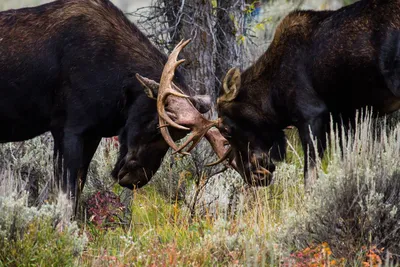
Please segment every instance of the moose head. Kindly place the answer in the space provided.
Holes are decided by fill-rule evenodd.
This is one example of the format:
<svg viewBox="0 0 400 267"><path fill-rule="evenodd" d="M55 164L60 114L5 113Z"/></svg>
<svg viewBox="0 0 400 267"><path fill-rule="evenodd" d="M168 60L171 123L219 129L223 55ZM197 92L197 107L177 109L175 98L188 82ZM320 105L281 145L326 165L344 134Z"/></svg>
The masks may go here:
<svg viewBox="0 0 400 267"><path fill-rule="evenodd" d="M179 43L171 53L165 66L159 83L136 73L136 77L143 87L145 92L148 97L155 100L158 114L158 127L163 139L158 139L154 141L152 146L146 145L147 149L140 149L143 151L142 156L138 153L127 153L126 159L122 161L123 165L119 170L118 177L119 182L125 186L137 185L139 180L143 180L142 184L147 183L148 178L145 177L151 175L146 173L150 171L155 172L159 166L159 162L153 166L147 168L149 171L143 171L136 167L139 161L144 161L139 158L146 158L145 161L155 161L147 158L151 155L165 154L165 148L171 147L175 153L186 155L205 137L211 145L216 154L223 159L223 157L226 153L227 140L221 135L218 129L218 120L208 120L201 114L208 111L211 107L211 101L210 97L206 95L196 96L188 96L182 89L183 85L175 83L177 79L175 72L178 67L184 60L178 60L178 55L182 50L191 40L187 40ZM190 131L190 135L184 143L179 147L176 145L175 141L184 137Z"/></svg>

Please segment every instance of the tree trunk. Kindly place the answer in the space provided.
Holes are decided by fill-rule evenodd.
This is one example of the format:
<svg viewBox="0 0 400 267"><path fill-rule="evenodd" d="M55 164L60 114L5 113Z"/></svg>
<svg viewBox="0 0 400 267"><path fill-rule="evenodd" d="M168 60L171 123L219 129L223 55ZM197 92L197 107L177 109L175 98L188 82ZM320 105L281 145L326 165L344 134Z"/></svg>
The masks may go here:
<svg viewBox="0 0 400 267"><path fill-rule="evenodd" d="M163 3L165 7L165 16L167 20L170 41L169 43L175 44L179 43L180 39L180 34L182 26L179 22L179 17L182 13L182 9L185 3L180 0L163 0Z"/></svg>
<svg viewBox="0 0 400 267"><path fill-rule="evenodd" d="M245 0L218 0L216 29L217 47L217 51L215 75L218 81L216 91L217 95L219 95L219 91L224 76L230 68L235 67L241 68L243 65L243 45L240 40L240 38L244 32L244 8Z"/></svg>
<svg viewBox="0 0 400 267"><path fill-rule="evenodd" d="M187 39L191 38L192 42L185 49L182 53L182 58L186 58L185 71L186 82L191 90L196 94L206 94L210 95L214 104L219 94L219 89L221 85L221 80L230 67L242 67L242 62L243 46L238 39L243 34L244 26L244 12L243 12L245 0L220 0L215 2L216 6L214 8L211 0L162 0L166 10L165 14L168 22L171 43L175 45L180 39ZM211 119L216 117L215 106L208 115Z"/></svg>
<svg viewBox="0 0 400 267"><path fill-rule="evenodd" d="M209 94L214 101L216 99L215 84L216 86L215 71L215 67L216 41L214 31L215 20L212 14L212 5L210 0L187 0L182 10L183 13L181 25L181 35L183 39L192 39L191 44L182 52L182 57L186 59L185 70L186 81L191 90L197 94ZM215 116L214 107L213 108L209 115L209 118Z"/></svg>

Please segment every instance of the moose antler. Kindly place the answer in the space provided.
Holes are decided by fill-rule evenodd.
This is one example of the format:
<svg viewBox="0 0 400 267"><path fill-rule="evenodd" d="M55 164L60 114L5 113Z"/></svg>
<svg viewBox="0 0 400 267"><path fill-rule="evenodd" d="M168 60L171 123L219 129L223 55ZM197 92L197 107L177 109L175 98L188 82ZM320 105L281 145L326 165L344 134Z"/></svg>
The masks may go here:
<svg viewBox="0 0 400 267"><path fill-rule="evenodd" d="M218 125L218 121L211 121L204 118L197 110L189 100L190 97L186 95L172 82L175 71L179 65L183 63L186 60L177 60L179 54L182 50L191 40L190 39L185 41L182 40L174 49L170 55L163 71L160 83L157 100L157 108L159 116L159 125L161 133L168 145L174 149L176 153L187 154L195 147L211 128ZM183 130L191 130L191 134L185 142L178 148L171 136L168 129L168 126ZM168 100L168 105L174 106L173 110L178 110L175 115L175 121L169 116L166 110L167 98ZM188 146L192 142L191 146L184 152L183 149ZM183 108L190 104L190 110ZM187 103L182 103L181 101L185 101Z"/></svg>
<svg viewBox="0 0 400 267"><path fill-rule="evenodd" d="M212 163L206 164L206 167L209 167L214 166L223 162L228 159L229 160L231 161L230 156L231 158L232 151L232 147L229 147L227 151L223 154L221 158L220 158L216 161Z"/></svg>

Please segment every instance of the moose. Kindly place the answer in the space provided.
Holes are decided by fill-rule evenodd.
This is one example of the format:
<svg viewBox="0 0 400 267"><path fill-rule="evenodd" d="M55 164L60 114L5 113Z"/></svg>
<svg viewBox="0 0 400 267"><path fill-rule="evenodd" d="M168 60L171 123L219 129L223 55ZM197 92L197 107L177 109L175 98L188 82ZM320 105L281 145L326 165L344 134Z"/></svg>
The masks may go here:
<svg viewBox="0 0 400 267"><path fill-rule="evenodd" d="M209 129L216 124L200 115L210 110L211 100L206 96L192 96L179 70L171 76L167 73L160 86L170 85L171 89L163 94L162 106L166 115L161 114L160 121L164 122L160 126L157 111L158 104L147 96L153 92L158 92L158 85L147 88L145 79L160 80L164 66L174 64L180 51L188 42L181 43L171 55L171 60L153 45L141 31L116 7L109 0L61 0L35 7L0 12L0 123L2 127L0 134L0 143L22 141L50 131L54 139L54 155L55 175L62 190L75 200L75 213L80 193L85 183L89 165L102 137L119 136L120 148L118 160L112 172L113 177L123 186L131 189L144 186L158 168L171 143L184 137L189 131L193 131L190 140L198 140L205 136L219 156L224 154L226 141L217 129ZM174 125L174 121L164 119L171 116L180 123L179 129L173 128L169 131L166 124ZM170 139L163 140L167 132ZM184 94L185 98L177 97ZM143 78L138 73L148 77Z"/></svg>
<svg viewBox="0 0 400 267"><path fill-rule="evenodd" d="M367 107L371 108L378 116L390 113L400 109L400 0L362 0L335 11L294 11L284 18L277 28L272 43L264 54L250 67L242 73L236 68L230 69L224 79L222 93L218 99L219 129L232 145L231 156L236 157L239 170L243 177L251 178L253 173L265 172L264 183L270 181L275 167L273 160L280 160L284 158L286 145L283 129L293 124L298 130L305 156L304 161L304 173L306 190L310 188L316 179L315 162L317 153L321 158L327 145L326 133L330 130L330 116L334 123L350 128L354 125L357 110ZM313 147L313 139L317 141L317 152Z"/></svg>
<svg viewBox="0 0 400 267"><path fill-rule="evenodd" d="M247 183L258 185L267 185L271 182L275 168L274 161L284 160L286 148L284 129L289 126L295 126L298 130L305 156L304 161L305 188L309 189L316 179L315 164L317 154L322 157L327 145L326 133L330 130L330 116L336 124L350 128L355 122L356 110L369 106L378 116L390 113L400 109L400 0L362 0L335 11L293 11L282 20L277 28L272 42L266 52L251 66L242 72L236 68L230 69L224 77L221 92L217 101L218 117L218 129L231 145L227 152L220 160L235 160L236 168ZM317 141L317 152L313 147L313 139Z"/></svg>

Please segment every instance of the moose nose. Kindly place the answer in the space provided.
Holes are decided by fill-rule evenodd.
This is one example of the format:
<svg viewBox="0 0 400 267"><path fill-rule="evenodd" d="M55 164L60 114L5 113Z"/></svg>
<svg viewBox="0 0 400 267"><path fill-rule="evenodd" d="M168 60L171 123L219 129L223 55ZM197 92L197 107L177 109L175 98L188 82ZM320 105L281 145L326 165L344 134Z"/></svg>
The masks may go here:
<svg viewBox="0 0 400 267"><path fill-rule="evenodd" d="M253 169L250 173L250 179L247 180L247 183L258 186L267 186L271 183L273 176L272 172L263 167L259 167L255 169Z"/></svg>
<svg viewBox="0 0 400 267"><path fill-rule="evenodd" d="M266 153L253 153L250 159L250 162L253 168L262 167L269 169L267 170L273 172L275 169L275 167Z"/></svg>
<svg viewBox="0 0 400 267"><path fill-rule="evenodd" d="M139 163L135 160L129 160L123 165L118 174L118 180L120 185L128 188L131 183L131 181L129 181L130 173L132 173L137 169L139 168Z"/></svg>
<svg viewBox="0 0 400 267"><path fill-rule="evenodd" d="M273 174L272 174L275 170L275 165L270 161L268 156L264 153L258 153L260 154L253 153L251 157L250 156L250 161L248 165L248 168L250 172L252 177L251 182L261 186L266 186L270 184L272 180Z"/></svg>
<svg viewBox="0 0 400 267"><path fill-rule="evenodd" d="M133 184L130 180L128 174L125 175L125 176L120 179L119 180L119 185L123 187L125 187L131 190L135 189Z"/></svg>

